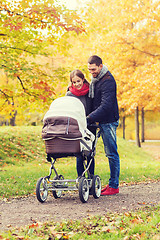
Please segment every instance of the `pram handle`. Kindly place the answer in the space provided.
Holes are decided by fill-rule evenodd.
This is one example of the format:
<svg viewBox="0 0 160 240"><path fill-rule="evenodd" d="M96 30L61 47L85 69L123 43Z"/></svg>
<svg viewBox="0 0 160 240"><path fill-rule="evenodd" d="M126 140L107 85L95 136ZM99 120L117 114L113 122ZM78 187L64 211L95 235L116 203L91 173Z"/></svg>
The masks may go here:
<svg viewBox="0 0 160 240"><path fill-rule="evenodd" d="M87 129L88 127L92 127L99 128L100 127L99 123L94 122L96 123L87 124Z"/></svg>

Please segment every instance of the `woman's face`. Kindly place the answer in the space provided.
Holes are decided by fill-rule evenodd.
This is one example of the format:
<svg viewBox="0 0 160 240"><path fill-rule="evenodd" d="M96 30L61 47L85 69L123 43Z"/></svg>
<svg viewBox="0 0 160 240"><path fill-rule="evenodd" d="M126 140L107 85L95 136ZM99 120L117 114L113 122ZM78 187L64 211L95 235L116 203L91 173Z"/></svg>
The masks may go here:
<svg viewBox="0 0 160 240"><path fill-rule="evenodd" d="M84 81L85 80L77 76L75 76L72 78L72 82L73 86L79 90L82 88Z"/></svg>

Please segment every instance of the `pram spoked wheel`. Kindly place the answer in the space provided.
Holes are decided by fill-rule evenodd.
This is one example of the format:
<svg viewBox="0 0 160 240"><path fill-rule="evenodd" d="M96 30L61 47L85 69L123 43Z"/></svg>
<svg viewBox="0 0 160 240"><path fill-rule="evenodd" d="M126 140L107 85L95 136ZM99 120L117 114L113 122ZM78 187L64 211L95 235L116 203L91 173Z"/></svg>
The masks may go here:
<svg viewBox="0 0 160 240"><path fill-rule="evenodd" d="M92 194L95 199L99 198L101 194L101 180L99 176L98 175L94 175L92 181L92 185L91 190Z"/></svg>
<svg viewBox="0 0 160 240"><path fill-rule="evenodd" d="M54 198L56 199L61 197L62 195L62 191L60 190L53 190L52 193ZM59 175L59 176L54 178L54 180L64 180L64 179L63 175Z"/></svg>
<svg viewBox="0 0 160 240"><path fill-rule="evenodd" d="M48 191L47 182L45 178L41 177L37 182L36 189L36 195L39 202L44 203L46 200L48 196Z"/></svg>
<svg viewBox="0 0 160 240"><path fill-rule="evenodd" d="M88 181L85 177L81 177L79 181L79 194L80 200L84 203L86 203L88 201L89 193L89 188Z"/></svg>

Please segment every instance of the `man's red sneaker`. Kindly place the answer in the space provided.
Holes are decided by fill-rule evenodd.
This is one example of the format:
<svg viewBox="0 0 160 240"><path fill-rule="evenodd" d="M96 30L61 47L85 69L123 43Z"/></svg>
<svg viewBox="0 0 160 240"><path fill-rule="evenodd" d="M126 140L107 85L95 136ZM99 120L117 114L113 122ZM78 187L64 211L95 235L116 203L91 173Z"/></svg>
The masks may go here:
<svg viewBox="0 0 160 240"><path fill-rule="evenodd" d="M109 188L109 185L106 186L106 187L101 190L101 193L105 191L105 190Z"/></svg>
<svg viewBox="0 0 160 240"><path fill-rule="evenodd" d="M101 196L109 195L113 195L119 193L119 188L115 189L116 188L113 188L110 187L105 190L106 191L101 192Z"/></svg>

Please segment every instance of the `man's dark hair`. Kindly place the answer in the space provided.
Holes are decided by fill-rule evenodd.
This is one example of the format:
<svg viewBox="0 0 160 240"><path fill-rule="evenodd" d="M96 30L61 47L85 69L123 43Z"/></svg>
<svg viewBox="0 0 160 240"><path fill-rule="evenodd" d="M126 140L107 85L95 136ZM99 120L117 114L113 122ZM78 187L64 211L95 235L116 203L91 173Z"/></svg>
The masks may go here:
<svg viewBox="0 0 160 240"><path fill-rule="evenodd" d="M91 64L96 64L98 67L101 63L102 65L102 60L99 56L95 55L94 55L90 57L89 56L88 63Z"/></svg>

